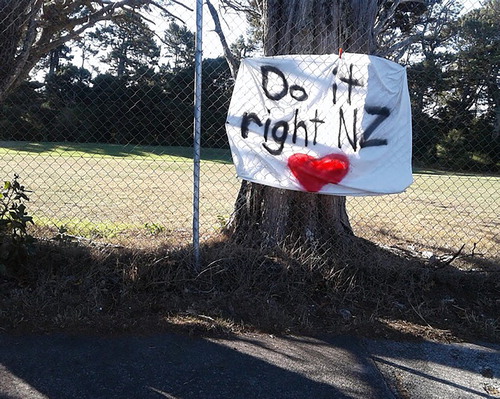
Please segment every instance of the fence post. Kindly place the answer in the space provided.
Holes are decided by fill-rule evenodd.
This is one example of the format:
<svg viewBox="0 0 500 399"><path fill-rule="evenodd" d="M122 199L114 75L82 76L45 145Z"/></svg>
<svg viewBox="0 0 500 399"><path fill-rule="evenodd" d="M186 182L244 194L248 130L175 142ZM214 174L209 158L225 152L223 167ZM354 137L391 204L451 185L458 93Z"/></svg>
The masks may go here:
<svg viewBox="0 0 500 399"><path fill-rule="evenodd" d="M199 230L200 226L199 217L200 183L200 169L201 147L201 116L202 64L202 52L203 48L202 44L203 4L203 0L197 0L196 5L196 41L195 64L195 83L194 106L194 141L193 146L194 150L193 193L193 234L194 268L196 272L200 272L200 237Z"/></svg>

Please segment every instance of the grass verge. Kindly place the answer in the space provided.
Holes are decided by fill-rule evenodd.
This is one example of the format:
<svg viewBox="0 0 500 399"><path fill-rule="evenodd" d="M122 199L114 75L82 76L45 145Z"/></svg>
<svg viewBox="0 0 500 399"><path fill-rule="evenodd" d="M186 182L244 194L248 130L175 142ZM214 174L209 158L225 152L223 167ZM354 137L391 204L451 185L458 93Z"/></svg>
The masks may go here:
<svg viewBox="0 0 500 399"><path fill-rule="evenodd" d="M190 249L164 244L145 250L115 247L88 242L73 245L46 240L38 242L36 256L31 257L20 279L0 277L0 323L3 331L11 332L146 333L181 330L196 334L230 334L241 331L256 330L271 333L330 334L347 333L375 337L406 338L423 338L444 341L473 340L500 341L500 270L466 272L446 262L431 262L391 251L362 239L354 239L350 245L336 251L266 250L241 247L220 238L203 244L202 252L203 266L199 273L193 272ZM460 261L481 261L465 258Z"/></svg>

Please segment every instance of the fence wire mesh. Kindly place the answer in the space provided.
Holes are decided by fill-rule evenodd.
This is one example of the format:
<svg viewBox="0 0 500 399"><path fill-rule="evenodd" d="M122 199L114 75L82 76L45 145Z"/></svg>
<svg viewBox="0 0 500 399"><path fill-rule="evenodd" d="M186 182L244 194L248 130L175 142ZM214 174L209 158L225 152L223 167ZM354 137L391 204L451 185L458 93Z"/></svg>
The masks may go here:
<svg viewBox="0 0 500 399"><path fill-rule="evenodd" d="M195 1L44 2L20 1L0 1L0 168L4 181L19 173L21 182L33 192L28 207L41 234L51 234L63 228L73 234L105 239L163 236L184 245L192 239L194 82L195 60ZM341 48L351 52L371 52L407 66L413 121L413 161L414 183L402 194L373 197L348 197L347 210L355 234L381 244L398 246L423 253L452 252L474 253L488 259L498 260L500 235L500 1L404 0L370 2L359 13L374 20L355 29L349 26L347 2L319 9L320 2L290 2L289 6L278 7L273 1L214 1L204 3L200 209L200 233L203 240L218 234L231 217L241 183L235 173L225 129L225 123L234 83L232 72L243 57L289 53L308 54Z"/></svg>

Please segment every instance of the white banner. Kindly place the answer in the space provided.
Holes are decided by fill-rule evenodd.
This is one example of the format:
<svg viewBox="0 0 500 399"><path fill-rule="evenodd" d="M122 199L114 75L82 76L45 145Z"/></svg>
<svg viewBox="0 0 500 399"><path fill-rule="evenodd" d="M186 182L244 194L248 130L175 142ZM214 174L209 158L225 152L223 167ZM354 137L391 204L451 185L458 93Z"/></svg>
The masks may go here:
<svg viewBox="0 0 500 399"><path fill-rule="evenodd" d="M359 196L395 193L405 190L412 182L411 159L411 114L405 67L384 59L361 54L343 53L340 59L338 55L296 55L246 59L242 60L229 109L226 126L234 163L239 178L279 188L323 193L322 194Z"/></svg>

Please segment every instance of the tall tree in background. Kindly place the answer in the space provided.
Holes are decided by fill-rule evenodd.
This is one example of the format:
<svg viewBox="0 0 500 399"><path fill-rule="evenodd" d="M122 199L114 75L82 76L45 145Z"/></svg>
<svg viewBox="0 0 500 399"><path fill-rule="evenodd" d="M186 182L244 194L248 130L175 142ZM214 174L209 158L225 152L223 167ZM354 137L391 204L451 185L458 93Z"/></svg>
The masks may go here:
<svg viewBox="0 0 500 399"><path fill-rule="evenodd" d="M195 57L195 37L194 33L187 29L186 25L181 25L175 22L171 22L165 32L163 42L167 48L168 54L173 60L172 70L175 72L194 65Z"/></svg>
<svg viewBox="0 0 500 399"><path fill-rule="evenodd" d="M453 53L452 61L446 71L446 87L441 96L440 118L446 127L440 146L440 152L444 161L456 168L465 169L479 166L474 164L473 155L477 153L483 162L495 167L500 158L498 154L500 146L500 0L489 0L479 8L471 11L460 17L456 23L456 34L452 43Z"/></svg>
<svg viewBox="0 0 500 399"><path fill-rule="evenodd" d="M449 83L457 88L456 93L459 100L467 111L472 108L479 111L481 107L487 106L495 116L496 121L493 136L498 138L500 134L500 0L489 0L483 6L464 15L458 22L458 26L455 47L457 49L456 60L454 64L454 73L455 81Z"/></svg>
<svg viewBox="0 0 500 399"><path fill-rule="evenodd" d="M438 159L437 146L443 135L439 117L442 93L448 90L447 72L454 59L452 52L452 42L457 33L456 22L463 7L460 1L456 0L436 1L429 2L427 11L422 23L410 27L406 41L411 42L406 49L401 49L394 54L392 58L404 62L408 67L408 79L412 109L413 131L413 158L419 164L423 165L435 164Z"/></svg>
<svg viewBox="0 0 500 399"><path fill-rule="evenodd" d="M321 0L262 0L256 2L262 16L264 53L268 56L287 54L319 54L338 53L340 47L349 52L376 54L378 49L375 30L386 31L386 25L392 23L394 15L411 15L412 9L402 10L395 7L401 2L394 2L371 0L335 0L326 2ZM346 197L330 196L285 190L243 181L236 203L236 209L227 229L234 240L257 243L267 246L297 242L303 245L315 245L329 242L333 239L340 241L349 241L353 234L346 210Z"/></svg>
<svg viewBox="0 0 500 399"><path fill-rule="evenodd" d="M238 38L230 47L231 52L232 52L237 60L240 60L251 55L257 49L257 45L252 37L248 38L243 37L241 34Z"/></svg>
<svg viewBox="0 0 500 399"><path fill-rule="evenodd" d="M136 75L140 70L144 71L156 65L157 65L160 54L160 49L154 38L155 34L141 18L136 14L130 12L126 12L115 17L112 23L107 26L97 29L88 36L95 40L98 46L109 51L101 60L110 66L112 71L120 78L126 76Z"/></svg>

